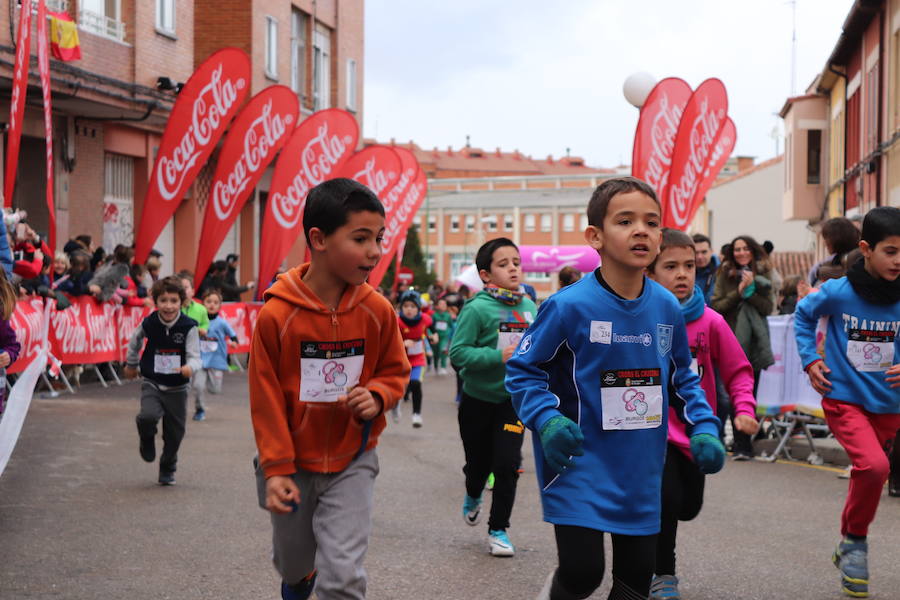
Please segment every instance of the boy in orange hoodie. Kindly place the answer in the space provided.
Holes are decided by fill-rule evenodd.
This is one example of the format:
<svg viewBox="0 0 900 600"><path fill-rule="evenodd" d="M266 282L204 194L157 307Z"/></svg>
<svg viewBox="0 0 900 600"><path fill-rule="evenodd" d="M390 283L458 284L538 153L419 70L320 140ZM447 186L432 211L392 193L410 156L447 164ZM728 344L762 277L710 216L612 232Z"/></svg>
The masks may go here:
<svg viewBox="0 0 900 600"><path fill-rule="evenodd" d="M282 578L281 592L283 600L306 600L314 589L320 600L366 597L366 578L363 562L370 532L374 481L379 469L374 447L386 424L384 413L394 407L402 396L411 370L391 304L365 281L380 258L384 223L384 207L368 188L350 179L334 179L316 186L308 194L302 222L312 261L283 273L265 293L253 337L249 368L251 415L259 454L256 471L259 505L272 513L274 566Z"/></svg>

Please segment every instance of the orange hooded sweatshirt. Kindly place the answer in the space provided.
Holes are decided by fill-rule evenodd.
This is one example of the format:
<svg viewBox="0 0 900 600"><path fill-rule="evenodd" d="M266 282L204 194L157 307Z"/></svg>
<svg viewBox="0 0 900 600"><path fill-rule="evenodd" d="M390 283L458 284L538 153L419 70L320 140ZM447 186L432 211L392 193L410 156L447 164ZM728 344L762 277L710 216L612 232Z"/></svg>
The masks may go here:
<svg viewBox="0 0 900 600"><path fill-rule="evenodd" d="M329 398L352 389L355 380L383 401L383 412L373 419L365 450L374 448L386 424L384 413L395 406L404 393L410 370L395 313L388 301L367 284L347 287L336 311L329 310L301 280L310 264L304 264L283 274L264 294L266 302L259 313L254 329L249 365L250 410L259 454L259 463L266 477L292 474L300 470L332 474L344 470L361 450L366 426L343 403L305 400ZM301 371L308 380L301 382Z"/></svg>

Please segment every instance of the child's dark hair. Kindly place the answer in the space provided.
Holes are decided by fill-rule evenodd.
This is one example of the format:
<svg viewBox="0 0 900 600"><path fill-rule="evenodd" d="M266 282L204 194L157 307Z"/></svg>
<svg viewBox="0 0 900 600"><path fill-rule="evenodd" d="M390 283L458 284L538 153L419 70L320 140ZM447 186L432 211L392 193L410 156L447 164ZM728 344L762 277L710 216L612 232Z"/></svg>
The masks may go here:
<svg viewBox="0 0 900 600"><path fill-rule="evenodd" d="M194 276L192 272L188 270L180 270L175 276L180 280L184 279L189 281L193 287L194 283Z"/></svg>
<svg viewBox="0 0 900 600"><path fill-rule="evenodd" d="M167 293L172 293L178 295L182 304L187 298L186 292L179 277L175 276L167 276L156 281L151 288L150 293L155 303L161 295Z"/></svg>
<svg viewBox="0 0 900 600"><path fill-rule="evenodd" d="M504 237L500 237L491 240L485 243L478 249L475 260L476 267L480 273L482 270L490 272L494 252L500 248L508 246L513 247L518 253L518 248L514 242L508 238Z"/></svg>
<svg viewBox="0 0 900 600"><path fill-rule="evenodd" d="M374 192L364 185L353 180L345 178L336 178L324 182L311 189L307 196L303 217L303 226L307 244L310 244L309 231L313 228L318 228L327 236L346 224L350 213L361 212L374 212L384 216L384 207Z"/></svg>
<svg viewBox="0 0 900 600"><path fill-rule="evenodd" d="M709 237L701 233L696 233L691 236L696 248L696 244L705 243L709 244L712 249L712 244Z"/></svg>
<svg viewBox="0 0 900 600"><path fill-rule="evenodd" d="M560 288L569 286L582 278L582 273L578 270L571 266L565 266L558 272L558 277Z"/></svg>
<svg viewBox="0 0 900 600"><path fill-rule="evenodd" d="M895 236L900 236L900 208L886 206L882 206L871 209L865 216L862 227L862 239L867 242L870 248L874 249L876 245L888 237Z"/></svg>
<svg viewBox="0 0 900 600"><path fill-rule="evenodd" d="M218 297L220 302L224 301L222 293L219 289L214 288L210 288L205 290L202 296L202 300L205 301L209 297L214 295Z"/></svg>
<svg viewBox="0 0 900 600"><path fill-rule="evenodd" d="M695 251L695 240L690 236L684 232L673 228L662 228L662 241L659 252L652 262L647 268L647 273L653 273L657 264L659 258L664 250L677 247L688 248Z"/></svg>
<svg viewBox="0 0 900 600"><path fill-rule="evenodd" d="M842 217L835 217L824 222L821 229L821 234L830 252L837 255L843 255L857 248L860 237L860 231L853 222L846 218Z"/></svg>
<svg viewBox="0 0 900 600"><path fill-rule="evenodd" d="M653 188L645 182L637 178L628 176L606 180L595 189L590 199L587 210L587 214L589 225L602 229L608 206L613 197L618 194L639 191L650 197L661 209L661 205Z"/></svg>

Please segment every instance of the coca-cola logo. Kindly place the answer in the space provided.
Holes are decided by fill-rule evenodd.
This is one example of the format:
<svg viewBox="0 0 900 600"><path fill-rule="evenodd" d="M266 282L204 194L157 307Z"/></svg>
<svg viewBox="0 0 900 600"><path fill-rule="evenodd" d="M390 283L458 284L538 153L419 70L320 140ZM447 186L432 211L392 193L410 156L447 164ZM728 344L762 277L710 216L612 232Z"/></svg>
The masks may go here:
<svg viewBox="0 0 900 600"><path fill-rule="evenodd" d="M250 125L244 135L242 153L225 179L218 179L213 186L211 200L214 211L219 220L224 221L229 218L238 198L245 190L255 174L265 165L277 142L284 136L288 126L292 124L294 117L290 114L283 115L272 110L272 100L262 107L261 114Z"/></svg>
<svg viewBox="0 0 900 600"><path fill-rule="evenodd" d="M209 82L198 93L191 110L191 123L180 140L171 151L171 154L160 154L158 161L157 184L160 195L166 201L179 199L184 190L184 182L190 171L208 148L215 133L226 124L227 116L237 101L238 91L244 89L246 82L243 78L231 79L222 79L224 63L220 63L211 73Z"/></svg>
<svg viewBox="0 0 900 600"><path fill-rule="evenodd" d="M371 189L376 195L380 196L397 177L396 172L384 171L376 166L377 157L373 156L365 161L362 169L353 174L351 178L362 183Z"/></svg>
<svg viewBox="0 0 900 600"><path fill-rule="evenodd" d="M660 193L665 184L669 174L676 136L683 111L683 107L672 103L668 95L664 93L660 100L660 109L651 122L650 131L651 148L647 163L647 168L642 177Z"/></svg>
<svg viewBox="0 0 900 600"><path fill-rule="evenodd" d="M311 188L326 180L332 173L353 142L352 136L329 135L327 121L317 128L316 136L309 140L300 154L301 161L300 171L296 173L284 194L276 192L272 195L271 204L273 217L282 228L291 229L296 226L303 211L306 196Z"/></svg>
<svg viewBox="0 0 900 600"><path fill-rule="evenodd" d="M17 84L12 87L10 119L10 130L15 131L18 126L19 108L22 104L22 98L21 91L27 86L27 79L25 75L25 71L29 64L26 54L29 46L31 14L31 0L26 0L22 5L19 39L15 60L15 67L14 80Z"/></svg>
<svg viewBox="0 0 900 600"><path fill-rule="evenodd" d="M383 238L382 247L386 250L390 250L407 222L412 217L412 213L417 209L421 199L424 195L425 187L425 183L421 181L416 181L410 188L401 205L393 212L392 216L385 225L385 230Z"/></svg>
<svg viewBox="0 0 900 600"><path fill-rule="evenodd" d="M704 97L699 104L699 110L690 125L688 141L688 153L683 171L676 181L671 182L669 189L669 201L668 206L671 211L671 215L677 227L685 226L689 217L692 199L696 190L700 183L700 179L706 167L717 136L724 122L726 115L725 109L710 110L708 97Z"/></svg>
<svg viewBox="0 0 900 600"><path fill-rule="evenodd" d="M397 182L384 197L383 203L386 214L391 211L401 195L406 189L415 176L417 166L403 170L400 177Z"/></svg>

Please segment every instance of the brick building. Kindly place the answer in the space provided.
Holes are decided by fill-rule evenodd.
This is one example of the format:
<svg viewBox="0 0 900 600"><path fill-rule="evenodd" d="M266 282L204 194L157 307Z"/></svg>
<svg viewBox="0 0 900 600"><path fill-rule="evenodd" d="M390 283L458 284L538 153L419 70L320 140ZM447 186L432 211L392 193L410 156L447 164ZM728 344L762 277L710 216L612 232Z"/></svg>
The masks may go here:
<svg viewBox="0 0 900 600"><path fill-rule="evenodd" d="M47 0L48 10L67 13L77 22L83 59L64 63L51 58L57 231L58 245L81 233L91 234L98 245L131 244L159 142L175 98L177 83L187 81L196 66L217 49L232 45L246 50L252 59L251 95L275 83L290 86L300 95L303 117L320 108L337 107L353 110L361 124L363 56L363 0ZM14 205L28 210L32 224L40 231L46 229L43 115L38 71L35 16L32 27L31 66ZM164 255L164 271L193 267L209 182L215 165L205 168L155 245ZM267 175L252 196L219 253L237 252L243 256L241 280L255 277L261 211L268 180ZM11 10L0 10L0 115L8 115L18 14L15 1Z"/></svg>

